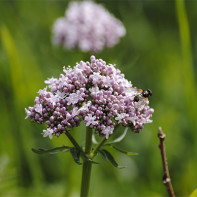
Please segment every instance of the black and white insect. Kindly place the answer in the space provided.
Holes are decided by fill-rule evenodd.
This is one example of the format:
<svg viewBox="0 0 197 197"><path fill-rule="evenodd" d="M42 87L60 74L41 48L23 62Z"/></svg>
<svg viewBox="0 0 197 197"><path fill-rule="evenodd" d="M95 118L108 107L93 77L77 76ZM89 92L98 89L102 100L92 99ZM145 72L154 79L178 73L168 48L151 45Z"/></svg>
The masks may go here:
<svg viewBox="0 0 197 197"><path fill-rule="evenodd" d="M152 91L149 89L146 90L138 89L139 94L137 94L135 95L133 100L135 101L133 102L138 102L143 99L147 100L149 96L153 95L152 94Z"/></svg>

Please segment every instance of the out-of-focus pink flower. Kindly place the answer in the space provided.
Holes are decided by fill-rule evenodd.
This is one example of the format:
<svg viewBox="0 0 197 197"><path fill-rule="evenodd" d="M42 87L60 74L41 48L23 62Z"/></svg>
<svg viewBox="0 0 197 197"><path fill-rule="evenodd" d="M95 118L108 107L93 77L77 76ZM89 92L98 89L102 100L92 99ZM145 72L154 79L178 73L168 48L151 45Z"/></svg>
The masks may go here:
<svg viewBox="0 0 197 197"><path fill-rule="evenodd" d="M104 47L112 47L119 42L120 37L125 35L126 31L122 23L112 15L101 5L95 3L91 1L84 1L82 2L71 2L69 5L64 17L57 19L54 24L53 29L53 41L54 45L61 45L66 48L70 49L77 48L85 52L91 51L93 52L97 52L101 51Z"/></svg>

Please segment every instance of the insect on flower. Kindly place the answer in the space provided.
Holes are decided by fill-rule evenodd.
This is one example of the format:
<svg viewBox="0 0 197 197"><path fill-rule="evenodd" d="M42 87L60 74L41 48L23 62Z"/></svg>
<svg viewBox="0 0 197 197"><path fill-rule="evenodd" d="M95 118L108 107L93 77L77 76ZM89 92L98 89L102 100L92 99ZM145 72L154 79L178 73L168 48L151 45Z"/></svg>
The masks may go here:
<svg viewBox="0 0 197 197"><path fill-rule="evenodd" d="M138 102L143 99L147 100L149 96L153 95L152 94L152 91L149 89L145 90L139 89L137 90L138 94L136 96L135 94L134 101L134 102Z"/></svg>

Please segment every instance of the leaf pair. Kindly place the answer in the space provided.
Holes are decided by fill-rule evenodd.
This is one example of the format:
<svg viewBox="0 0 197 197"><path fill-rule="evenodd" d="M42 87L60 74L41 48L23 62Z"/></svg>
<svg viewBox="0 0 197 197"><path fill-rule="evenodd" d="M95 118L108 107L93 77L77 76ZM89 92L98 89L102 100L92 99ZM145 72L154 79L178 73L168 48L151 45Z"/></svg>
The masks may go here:
<svg viewBox="0 0 197 197"><path fill-rule="evenodd" d="M76 164L77 163L79 165L83 164L80 162L80 158L81 154L76 147L72 147L66 146L63 145L62 147L58 147L51 149L40 149L42 148L36 149L32 148L32 150L34 153L41 154L56 154L60 152L70 152ZM84 152L83 157L83 158L92 163L97 164L99 163L95 162L87 157Z"/></svg>

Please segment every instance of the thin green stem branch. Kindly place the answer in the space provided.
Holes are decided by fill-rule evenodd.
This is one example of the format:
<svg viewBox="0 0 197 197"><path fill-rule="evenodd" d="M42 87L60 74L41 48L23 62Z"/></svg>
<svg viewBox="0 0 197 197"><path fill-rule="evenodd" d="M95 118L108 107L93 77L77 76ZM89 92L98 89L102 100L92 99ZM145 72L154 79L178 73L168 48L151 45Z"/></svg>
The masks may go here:
<svg viewBox="0 0 197 197"><path fill-rule="evenodd" d="M90 158L92 158L96 155L98 151L106 141L107 139L104 137L99 143L95 149L93 151L91 155L93 156Z"/></svg>
<svg viewBox="0 0 197 197"><path fill-rule="evenodd" d="M76 141L68 131L65 132L65 133L67 137L68 137L71 142L76 148L80 153L84 153L82 149Z"/></svg>
<svg viewBox="0 0 197 197"><path fill-rule="evenodd" d="M91 159L93 159L96 155L99 150L107 140L105 136L98 144L96 147L92 152L90 156ZM116 131L119 126L120 125L116 125L114 129L114 133Z"/></svg>

